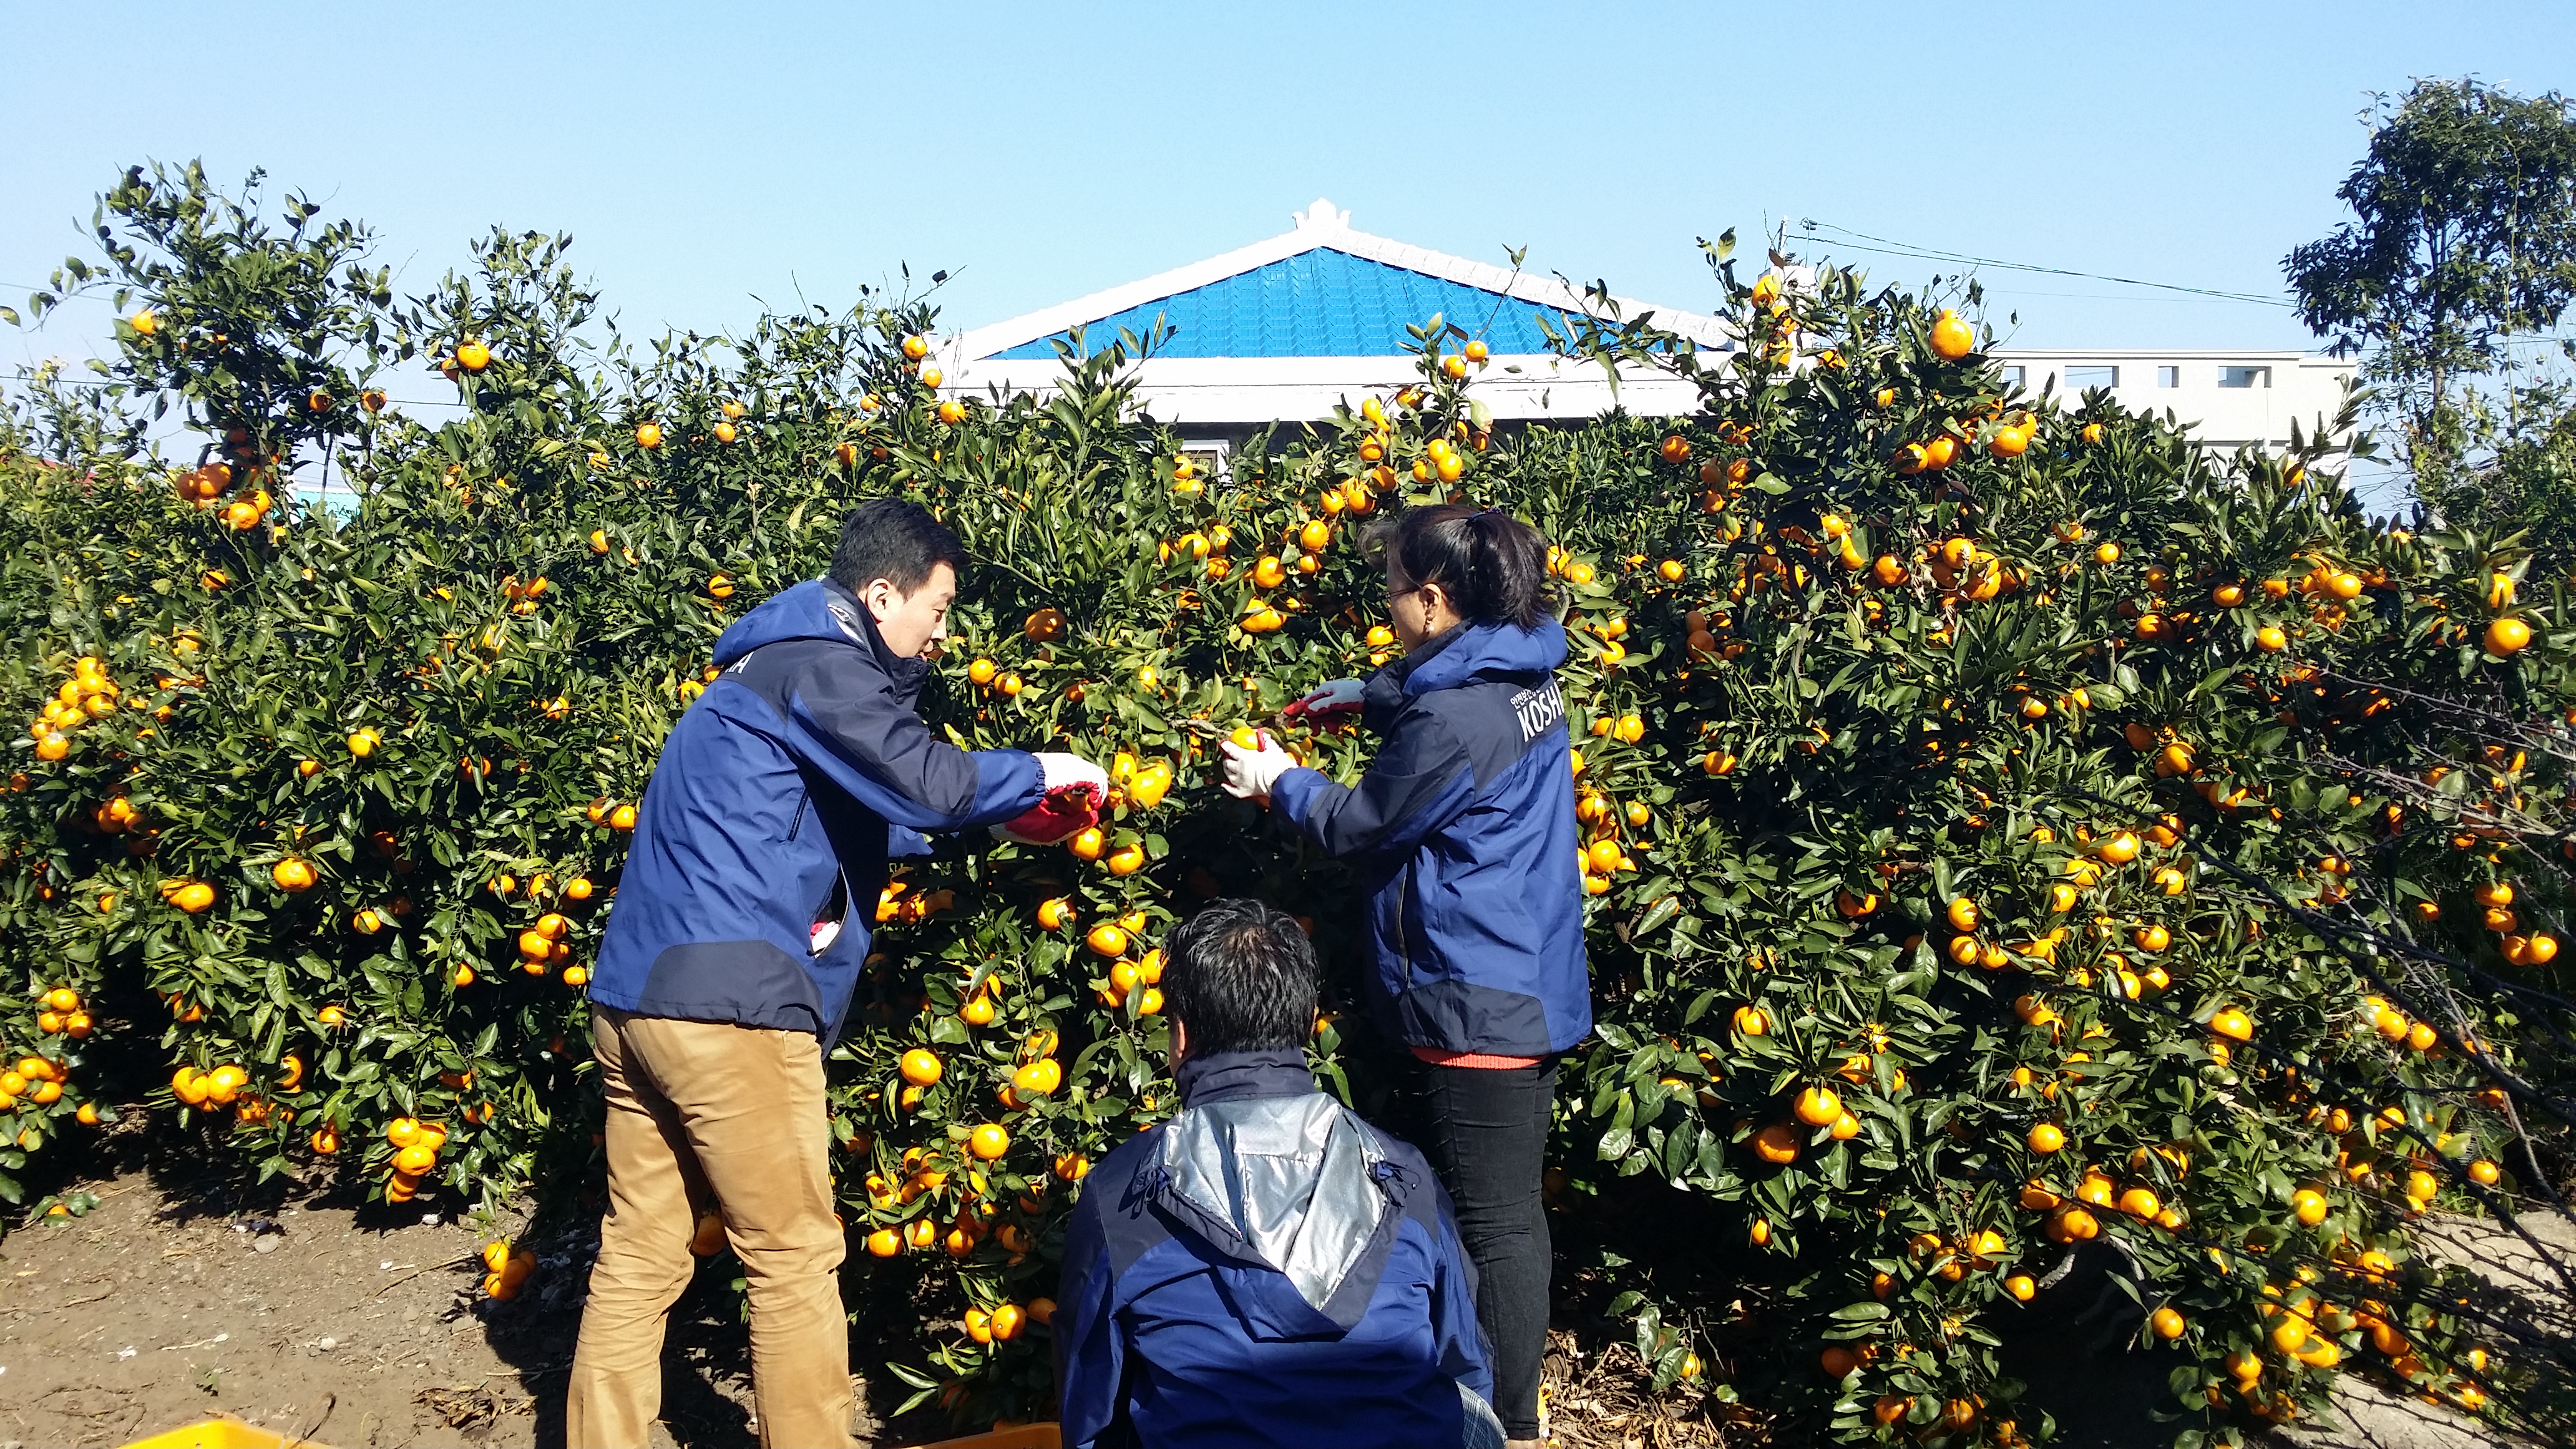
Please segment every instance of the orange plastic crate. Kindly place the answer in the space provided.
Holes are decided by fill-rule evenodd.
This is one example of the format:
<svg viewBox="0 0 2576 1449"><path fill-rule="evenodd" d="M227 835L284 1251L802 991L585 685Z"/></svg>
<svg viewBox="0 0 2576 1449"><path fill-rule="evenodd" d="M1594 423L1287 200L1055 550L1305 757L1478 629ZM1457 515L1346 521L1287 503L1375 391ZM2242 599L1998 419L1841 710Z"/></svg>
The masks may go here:
<svg viewBox="0 0 2576 1449"><path fill-rule="evenodd" d="M314 1441L301 1439L291 1441L281 1434L228 1418L216 1418L183 1426L130 1443L123 1449L282 1449L291 1443L298 1449L325 1449Z"/></svg>
<svg viewBox="0 0 2576 1449"><path fill-rule="evenodd" d="M937 1442L917 1449L1061 1449L1060 1426L1055 1423L1039 1423Z"/></svg>
<svg viewBox="0 0 2576 1449"><path fill-rule="evenodd" d="M218 1418L176 1428L126 1445L123 1449L286 1449L290 1441L280 1434L232 1419ZM1059 1426L1053 1423L1041 1423L942 1441L919 1449L1061 1449ZM310 1440L295 1440L293 1449L326 1449Z"/></svg>

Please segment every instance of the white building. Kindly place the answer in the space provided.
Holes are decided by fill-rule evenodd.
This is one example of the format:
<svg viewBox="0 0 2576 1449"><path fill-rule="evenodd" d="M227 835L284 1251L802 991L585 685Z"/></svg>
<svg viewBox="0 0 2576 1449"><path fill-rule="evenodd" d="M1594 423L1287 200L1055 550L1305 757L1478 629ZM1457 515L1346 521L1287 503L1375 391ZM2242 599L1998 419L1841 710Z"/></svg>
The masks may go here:
<svg viewBox="0 0 2576 1449"><path fill-rule="evenodd" d="M1177 329L1161 351L1138 366L1138 401L1194 447L1221 453L1261 426L1321 419L1336 405L1390 392L1416 377L1408 329L1439 315L1486 341L1492 355L1475 389L1499 423L1587 418L1613 405L1611 382L1596 364L1557 357L1548 347L1548 325L1564 337L1589 309L1586 298L1557 280L1446 255L1351 229L1347 214L1318 199L1282 235L1215 257L943 340L937 354L950 392L1045 392L1062 374L1054 343L1081 327L1086 351L1103 350L1123 328L1142 336L1159 316ZM2292 420L2309 432L2338 413L2351 363L2295 352L1998 350L1993 356L2032 394L2052 382L2062 398L2105 386L2124 407L2173 412L2212 447L2286 444ZM1671 416L1697 410L1697 388L1677 378L1623 368L1615 400L1636 415ZM1714 352L1736 347L1734 328L1717 318L1619 297L1620 319L1643 317Z"/></svg>
<svg viewBox="0 0 2576 1449"><path fill-rule="evenodd" d="M2339 416L2356 365L2350 360L2296 351L2114 350L2066 350L1998 349L1992 354L2004 367L2007 379L2033 393L2052 382L2058 396L2071 399L2092 388L2108 388L2121 406L2140 412L2171 413L2195 426L2195 438L2205 446L2227 451L2250 443L2274 449L2286 446L2294 420L2304 436L2312 436Z"/></svg>

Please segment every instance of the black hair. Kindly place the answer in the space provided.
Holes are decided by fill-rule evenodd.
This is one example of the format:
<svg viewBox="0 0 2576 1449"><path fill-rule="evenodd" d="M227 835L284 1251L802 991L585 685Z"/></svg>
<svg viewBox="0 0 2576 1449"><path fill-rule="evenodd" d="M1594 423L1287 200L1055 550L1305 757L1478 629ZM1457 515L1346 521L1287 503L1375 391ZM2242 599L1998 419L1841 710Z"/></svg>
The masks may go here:
<svg viewBox="0 0 2576 1449"><path fill-rule="evenodd" d="M938 563L945 563L962 574L968 557L959 537L920 505L904 499L879 498L858 505L846 516L829 574L832 581L855 594L879 577L887 580L900 593L909 596L929 579Z"/></svg>
<svg viewBox="0 0 2576 1449"><path fill-rule="evenodd" d="M1191 1056L1233 1051L1301 1049L1311 1035L1317 1011L1319 969L1311 946L1294 917L1252 899L1216 899L1173 930L1167 942L1170 959L1164 979L1173 1017L1186 1028Z"/></svg>
<svg viewBox="0 0 2576 1449"><path fill-rule="evenodd" d="M1478 510L1455 502L1415 508L1373 530L1366 546L1372 558L1384 561L1406 586L1439 585L1461 617L1471 623L1508 623L1530 629L1555 608L1544 539L1535 529L1499 509Z"/></svg>

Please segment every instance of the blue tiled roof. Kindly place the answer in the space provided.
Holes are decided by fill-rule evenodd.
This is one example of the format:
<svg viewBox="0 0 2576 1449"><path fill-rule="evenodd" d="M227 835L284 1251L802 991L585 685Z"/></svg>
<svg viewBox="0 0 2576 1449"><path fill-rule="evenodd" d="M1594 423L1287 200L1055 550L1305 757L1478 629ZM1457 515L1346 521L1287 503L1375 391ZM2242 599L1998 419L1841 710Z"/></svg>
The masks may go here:
<svg viewBox="0 0 2576 1449"><path fill-rule="evenodd" d="M1498 293L1319 246L1233 276L1114 313L1084 326L1086 350L1097 352L1115 341L1121 326L1143 336L1159 313L1177 330L1157 356L1176 358L1247 358L1393 356L1411 350L1406 326L1424 324L1436 314L1485 341L1494 353L1544 353L1549 347L1536 317L1541 307ZM1000 359L1051 359L1056 339L1071 340L1067 331L994 353ZM1563 337L1574 331L1562 312L1548 318Z"/></svg>

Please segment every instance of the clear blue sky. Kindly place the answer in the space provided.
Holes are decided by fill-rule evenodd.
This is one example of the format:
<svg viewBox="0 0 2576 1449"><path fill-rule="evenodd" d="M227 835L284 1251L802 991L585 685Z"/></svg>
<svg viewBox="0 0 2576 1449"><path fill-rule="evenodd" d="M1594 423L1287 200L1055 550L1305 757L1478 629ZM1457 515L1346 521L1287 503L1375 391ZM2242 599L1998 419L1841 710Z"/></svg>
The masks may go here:
<svg viewBox="0 0 2576 1449"><path fill-rule="evenodd" d="M494 223L574 234L574 254L630 331L728 328L798 295L839 305L904 263L960 273L943 294L947 326L991 322L1285 230L1290 210L1327 195L1364 230L1483 260L1526 244L1530 263L1681 308L1710 305L1694 237L1807 217L1918 244L2092 271L2277 295L2281 255L2339 220L2333 189L2361 152L2360 109L2415 76L2475 74L2513 90L2576 89L2576 19L2565 0L2492 3L1843 4L867 6L121 4L101 9L0 0L13 60L8 138L0 147L0 298L15 303L82 241L93 197L126 163L199 157L226 179L256 167L379 229L378 256L416 291L463 257L466 240ZM1996 322L2018 310L2017 342L2038 346L2300 346L2310 339L2284 309L2172 298L2076 279L1988 273ZM0 331L0 364L92 349L104 315L96 306L62 313L33 338ZM1934 264L1850 255L1886 278L1921 280Z"/></svg>

